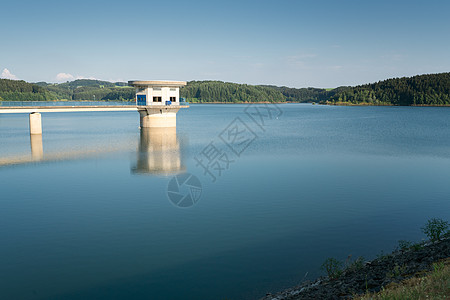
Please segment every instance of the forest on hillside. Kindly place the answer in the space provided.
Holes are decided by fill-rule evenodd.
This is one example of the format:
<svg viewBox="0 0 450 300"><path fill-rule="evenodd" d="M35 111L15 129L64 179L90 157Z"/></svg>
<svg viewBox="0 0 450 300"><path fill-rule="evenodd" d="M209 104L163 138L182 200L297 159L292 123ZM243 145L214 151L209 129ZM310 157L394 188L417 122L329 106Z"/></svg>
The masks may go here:
<svg viewBox="0 0 450 300"><path fill-rule="evenodd" d="M47 82L30 83L20 80L0 79L0 100L11 101L39 101L62 100L133 100L135 95L135 91L133 87L128 87L126 83L113 83L105 81L91 80L77 80L59 84L45 83Z"/></svg>
<svg viewBox="0 0 450 300"><path fill-rule="evenodd" d="M216 81L190 81L186 86L182 87L180 91L181 97L185 98L190 102L223 102L227 103L248 102L260 102L264 101L271 102L284 102L286 99L283 94L275 89L267 87Z"/></svg>
<svg viewBox="0 0 450 300"><path fill-rule="evenodd" d="M73 81L59 84L52 84L41 82L35 84L39 86L44 87L49 91L56 95L58 99L73 100L109 100L126 101L133 100L135 96L135 90L133 87L129 87L126 82L119 82L113 83L106 81L83 79Z"/></svg>
<svg viewBox="0 0 450 300"><path fill-rule="evenodd" d="M415 105L450 105L450 73L420 75L411 77L395 78L345 89L330 97L329 102L336 103L346 103L359 104L363 103L372 104L385 104L406 106Z"/></svg>
<svg viewBox="0 0 450 300"><path fill-rule="evenodd" d="M333 89L324 89L308 87L309 88L292 88L284 86L279 87L275 86L267 85L264 87L268 87L280 91L284 96L288 102L314 102L325 101L329 99L337 93L343 91L349 87L340 87Z"/></svg>
<svg viewBox="0 0 450 300"><path fill-rule="evenodd" d="M57 96L45 88L34 84L31 84L21 80L0 79L0 100L23 101L39 101L58 100Z"/></svg>

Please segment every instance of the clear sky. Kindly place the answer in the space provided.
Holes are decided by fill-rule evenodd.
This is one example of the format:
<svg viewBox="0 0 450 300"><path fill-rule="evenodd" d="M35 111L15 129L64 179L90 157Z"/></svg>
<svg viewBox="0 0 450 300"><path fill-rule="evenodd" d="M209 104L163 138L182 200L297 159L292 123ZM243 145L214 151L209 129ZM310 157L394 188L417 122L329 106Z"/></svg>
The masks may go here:
<svg viewBox="0 0 450 300"><path fill-rule="evenodd" d="M450 71L450 0L368 1L364 0L252 1L245 0L209 1L113 1L80 0L76 1L14 1L2 1L0 13L0 77L21 79L31 82L43 81L59 82L81 78L92 78L114 81L161 79L186 80L218 80L242 83L284 85L292 87L332 87L361 84L389 78Z"/></svg>

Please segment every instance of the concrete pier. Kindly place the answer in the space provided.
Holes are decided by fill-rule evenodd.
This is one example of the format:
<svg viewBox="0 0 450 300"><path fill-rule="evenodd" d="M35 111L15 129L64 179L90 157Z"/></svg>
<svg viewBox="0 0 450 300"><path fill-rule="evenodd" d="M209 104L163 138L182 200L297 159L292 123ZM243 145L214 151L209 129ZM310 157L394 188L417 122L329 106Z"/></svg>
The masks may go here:
<svg viewBox="0 0 450 300"><path fill-rule="evenodd" d="M31 135L38 134L42 134L42 127L41 114L39 113L31 113L29 116L29 121L30 133Z"/></svg>
<svg viewBox="0 0 450 300"><path fill-rule="evenodd" d="M147 107L139 109L140 119L140 128L167 128L176 127L176 115L181 106L156 106L154 107Z"/></svg>

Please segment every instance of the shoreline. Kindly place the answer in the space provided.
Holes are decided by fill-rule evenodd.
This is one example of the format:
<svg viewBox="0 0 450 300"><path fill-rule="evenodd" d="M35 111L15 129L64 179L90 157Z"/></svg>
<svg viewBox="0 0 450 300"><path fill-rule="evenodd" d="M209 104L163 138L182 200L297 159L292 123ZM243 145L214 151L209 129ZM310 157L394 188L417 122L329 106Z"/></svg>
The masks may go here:
<svg viewBox="0 0 450 300"><path fill-rule="evenodd" d="M333 103L320 103L319 101L318 105L339 106L386 106L407 107L450 107L450 104L433 105L429 104L423 104L403 105L398 105L386 103L379 104L367 103L366 102L362 103L339 102Z"/></svg>
<svg viewBox="0 0 450 300"><path fill-rule="evenodd" d="M320 105L339 106L399 106L397 105L396 105L388 103L379 103L379 104L363 102L361 103L342 102L326 102L320 103L321 102L317 103Z"/></svg>
<svg viewBox="0 0 450 300"><path fill-rule="evenodd" d="M322 276L313 281L306 281L296 286L273 294L269 293L259 300L282 300L305 299L350 299L356 296L362 296L368 292L372 293L376 293L393 284L397 284L403 281L428 272L433 270L433 263L450 258L450 238L448 237L440 241L434 243L418 244L417 248L413 246L407 249L399 250L395 250L389 254L380 256L373 260L360 264L350 262L346 269L337 278L333 279L326 276Z"/></svg>

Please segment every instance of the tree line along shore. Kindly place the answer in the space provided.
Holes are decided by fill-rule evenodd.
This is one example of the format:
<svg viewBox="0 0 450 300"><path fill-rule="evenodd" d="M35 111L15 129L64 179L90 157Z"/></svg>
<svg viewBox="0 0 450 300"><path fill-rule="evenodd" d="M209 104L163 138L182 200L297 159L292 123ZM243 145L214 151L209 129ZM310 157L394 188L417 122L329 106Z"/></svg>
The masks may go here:
<svg viewBox="0 0 450 300"><path fill-rule="evenodd" d="M356 86L344 86L331 89L313 88L292 88L284 86L239 84L219 81L190 81L180 90L181 96L191 103L252 103L256 102L281 103L304 103L309 102L332 105L385 105L408 106L450 106L450 73L444 73L420 75L409 77L387 79L379 82ZM83 79L62 83L48 83L44 82L30 83L20 80L0 79L0 101L53 101L62 100L119 101L133 101L135 96L135 89L128 86L126 82L112 82L96 80Z"/></svg>

